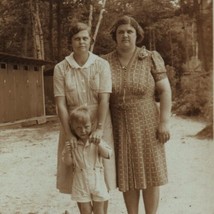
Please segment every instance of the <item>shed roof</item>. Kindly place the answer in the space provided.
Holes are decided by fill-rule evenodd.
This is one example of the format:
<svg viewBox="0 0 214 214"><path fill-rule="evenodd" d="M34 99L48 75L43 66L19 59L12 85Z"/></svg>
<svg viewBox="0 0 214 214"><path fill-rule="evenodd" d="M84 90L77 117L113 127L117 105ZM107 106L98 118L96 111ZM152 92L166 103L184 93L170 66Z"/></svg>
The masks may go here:
<svg viewBox="0 0 214 214"><path fill-rule="evenodd" d="M39 65L54 64L54 62L40 59L38 59L30 57L24 57L15 55L2 52L0 52L0 62L13 63L34 64Z"/></svg>

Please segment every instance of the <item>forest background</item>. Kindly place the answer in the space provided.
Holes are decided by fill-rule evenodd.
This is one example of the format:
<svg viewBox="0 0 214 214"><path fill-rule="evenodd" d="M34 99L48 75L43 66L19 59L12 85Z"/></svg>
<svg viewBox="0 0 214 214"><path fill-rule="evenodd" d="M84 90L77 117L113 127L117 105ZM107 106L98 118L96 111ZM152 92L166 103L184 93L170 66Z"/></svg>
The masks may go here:
<svg viewBox="0 0 214 214"><path fill-rule="evenodd" d="M199 118L207 122L207 127L198 134L204 137L213 137L213 19L213 5L212 0L137 0L0 0L0 52L4 52L21 56L38 58L52 61L54 63L61 61L70 51L67 42L67 35L70 25L78 20L88 23L92 28L95 42L90 50L99 55L108 53L114 49L115 45L109 34L110 28L117 17L124 14L133 16L137 20L144 30L145 38L140 46L145 46L150 50L157 50L162 56L165 62L173 93L173 114L195 117ZM46 111L51 111L47 106Z"/></svg>

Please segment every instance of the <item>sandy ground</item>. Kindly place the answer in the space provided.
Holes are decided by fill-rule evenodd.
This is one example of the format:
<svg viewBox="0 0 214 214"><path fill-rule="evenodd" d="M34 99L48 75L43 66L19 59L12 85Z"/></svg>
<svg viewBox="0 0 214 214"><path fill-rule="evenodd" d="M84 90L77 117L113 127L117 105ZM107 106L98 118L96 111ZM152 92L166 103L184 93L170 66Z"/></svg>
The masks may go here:
<svg viewBox="0 0 214 214"><path fill-rule="evenodd" d="M72 214L79 214L75 203L71 201L69 195L60 194L55 188L56 158L58 131L58 121L53 121L45 124L23 128L19 127L14 128L0 129L0 213L3 214L63 214L66 209ZM169 177L169 183L161 188L161 197L158 214L214 214L214 143L210 140L198 140L193 136L206 125L182 118L173 117L171 126L172 136L171 140L167 143L166 147ZM116 190L111 193L111 198L109 206L109 214L118 214L127 213L123 201L121 193ZM143 206L139 214L143 214Z"/></svg>

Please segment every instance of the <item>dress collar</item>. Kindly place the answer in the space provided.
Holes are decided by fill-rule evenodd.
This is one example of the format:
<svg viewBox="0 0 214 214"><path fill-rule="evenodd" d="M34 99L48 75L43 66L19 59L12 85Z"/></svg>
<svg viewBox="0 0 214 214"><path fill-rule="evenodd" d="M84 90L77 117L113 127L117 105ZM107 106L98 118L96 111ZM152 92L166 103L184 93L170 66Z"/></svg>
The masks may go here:
<svg viewBox="0 0 214 214"><path fill-rule="evenodd" d="M77 144L81 146L86 147L90 145L89 140L86 140L88 141L84 144L80 139L79 141L78 139Z"/></svg>
<svg viewBox="0 0 214 214"><path fill-rule="evenodd" d="M78 64L75 60L73 56L74 55L73 51L69 56L65 57L65 58L69 64L70 64L72 68L87 68L91 66L93 63L94 65L95 60L99 57L91 52L89 52L89 56L86 62L83 66L78 65Z"/></svg>

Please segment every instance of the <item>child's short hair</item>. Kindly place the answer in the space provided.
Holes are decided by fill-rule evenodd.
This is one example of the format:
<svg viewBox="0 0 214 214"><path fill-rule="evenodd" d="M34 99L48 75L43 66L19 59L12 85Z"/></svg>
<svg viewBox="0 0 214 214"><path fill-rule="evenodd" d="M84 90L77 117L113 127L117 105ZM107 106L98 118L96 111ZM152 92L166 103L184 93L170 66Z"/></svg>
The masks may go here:
<svg viewBox="0 0 214 214"><path fill-rule="evenodd" d="M81 106L76 108L72 111L71 111L70 115L69 122L71 129L73 128L73 122L74 122L78 123L83 124L87 122L88 122L89 119L91 123L91 113L88 108L87 106Z"/></svg>

